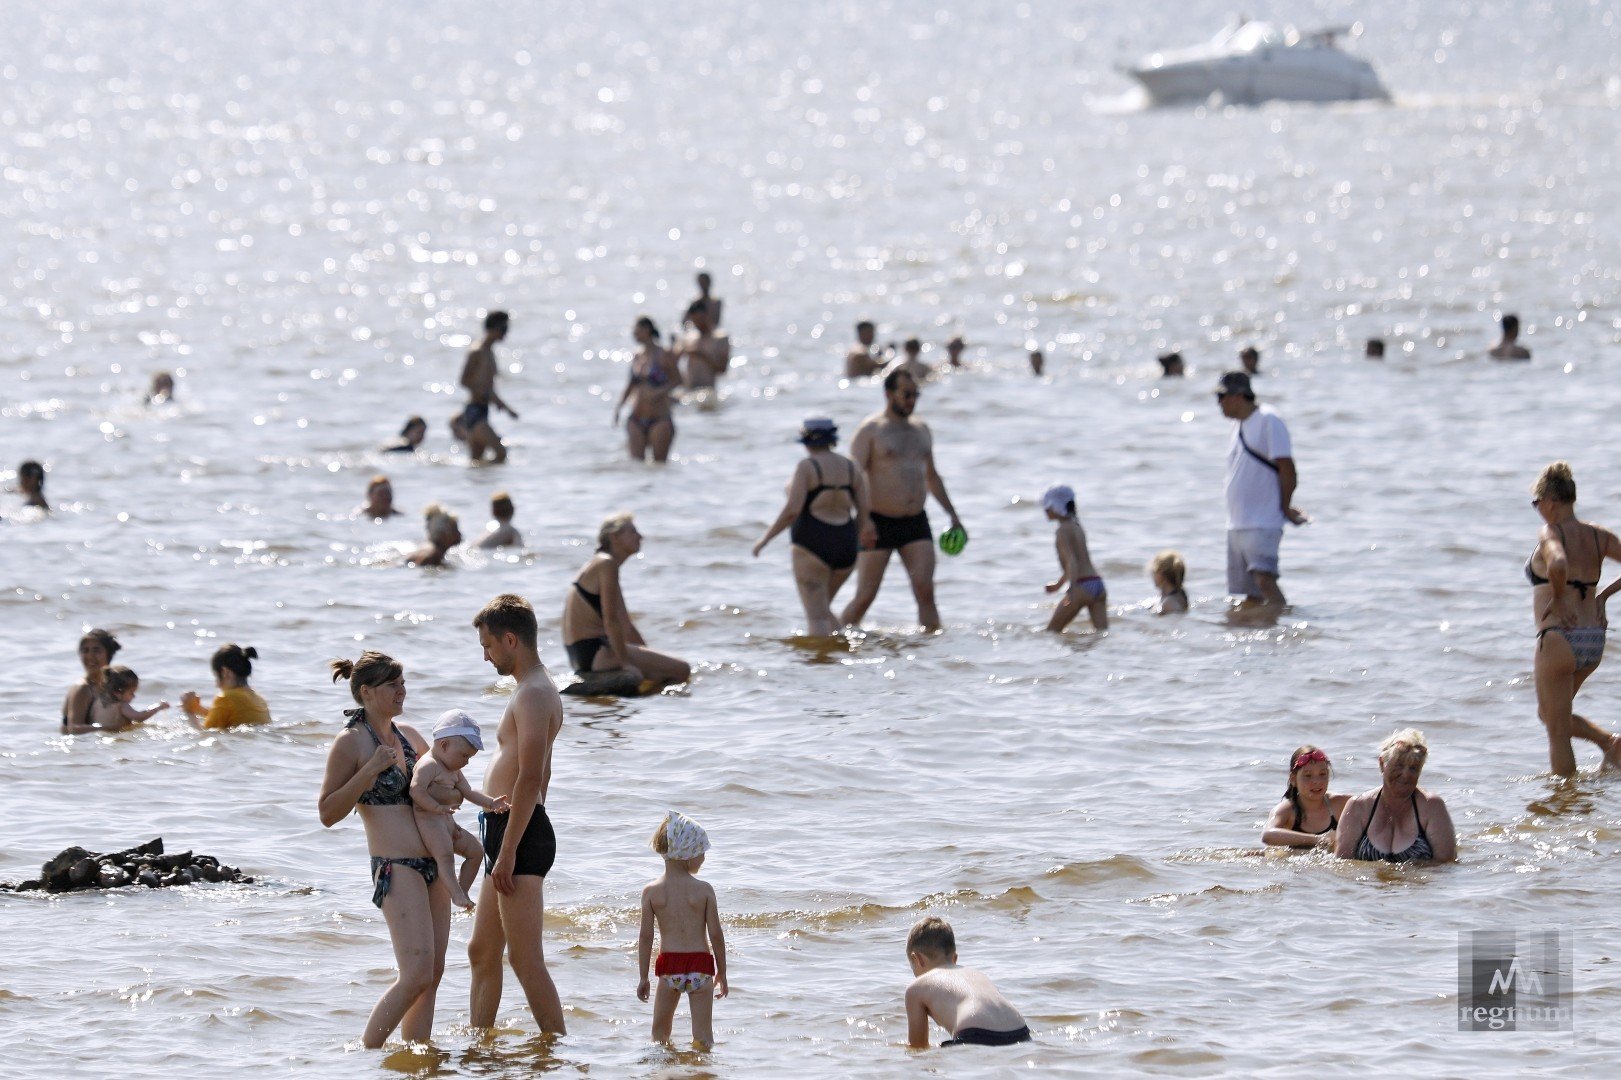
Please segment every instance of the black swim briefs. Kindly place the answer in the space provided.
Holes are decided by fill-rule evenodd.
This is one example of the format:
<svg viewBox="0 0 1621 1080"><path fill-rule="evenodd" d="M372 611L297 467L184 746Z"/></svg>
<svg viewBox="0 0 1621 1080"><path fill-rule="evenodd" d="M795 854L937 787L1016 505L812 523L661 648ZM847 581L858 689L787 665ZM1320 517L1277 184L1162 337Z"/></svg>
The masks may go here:
<svg viewBox="0 0 1621 1080"><path fill-rule="evenodd" d="M1012 1031L995 1031L979 1028L963 1028L958 1030L952 1039L942 1042L941 1047L964 1045L1006 1046L1031 1041L1031 1034L1027 1025Z"/></svg>
<svg viewBox="0 0 1621 1080"><path fill-rule="evenodd" d="M877 533L877 542L872 550L897 550L912 542L932 540L932 533L925 510L914 515L901 517L893 517L873 512L869 515Z"/></svg>
<svg viewBox="0 0 1621 1080"><path fill-rule="evenodd" d="M536 805L515 854L514 875L529 875L544 878L555 863L556 847L555 835L544 805ZM485 854L485 871L490 874L500 853L509 815L480 812L479 817L480 834Z"/></svg>

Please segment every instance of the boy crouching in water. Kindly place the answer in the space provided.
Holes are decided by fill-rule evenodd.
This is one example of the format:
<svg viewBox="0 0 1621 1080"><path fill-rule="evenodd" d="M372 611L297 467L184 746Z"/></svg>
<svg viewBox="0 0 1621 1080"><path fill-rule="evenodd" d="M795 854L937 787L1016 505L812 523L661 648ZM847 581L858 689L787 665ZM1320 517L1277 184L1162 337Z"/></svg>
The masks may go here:
<svg viewBox="0 0 1621 1080"><path fill-rule="evenodd" d="M905 992L909 1048L927 1049L930 1018L953 1036L941 1046L966 1045L1002 1046L1031 1041L1031 1035L1020 1013L1000 994L988 977L978 971L958 966L953 929L944 919L931 916L921 920L912 927L907 940L907 954L915 978Z"/></svg>
<svg viewBox="0 0 1621 1080"><path fill-rule="evenodd" d="M653 1009L652 1036L655 1042L666 1043L670 1040L675 1011L681 995L688 995L694 1044L707 1051L713 1044L712 1021L713 999L728 996L725 944L713 887L693 876L702 866L709 842L703 828L679 813L671 810L654 835L650 846L665 859L664 873L643 889L638 953L639 973L638 998L645 1003L650 995L649 970L656 923L661 949L653 972L659 981Z"/></svg>
<svg viewBox="0 0 1621 1080"><path fill-rule="evenodd" d="M480 728L470 715L461 710L451 710L443 714L433 729L433 747L416 765L410 788L416 824L425 845L436 863L440 878L446 882L454 904L469 910L475 906L468 893L476 879L484 853L480 840L455 823L453 815L465 799L492 813L506 813L509 808L506 796L490 797L471 788L461 771L476 752L483 750ZM459 879L455 873L453 857L458 853L464 860Z"/></svg>

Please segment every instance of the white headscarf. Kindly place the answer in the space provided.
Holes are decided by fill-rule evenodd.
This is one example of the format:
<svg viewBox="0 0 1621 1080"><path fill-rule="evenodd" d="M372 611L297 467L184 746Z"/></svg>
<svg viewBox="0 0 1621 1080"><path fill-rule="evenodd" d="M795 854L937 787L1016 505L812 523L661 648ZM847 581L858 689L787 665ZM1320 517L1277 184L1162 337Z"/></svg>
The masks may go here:
<svg viewBox="0 0 1621 1080"><path fill-rule="evenodd" d="M666 819L666 834L667 846L663 857L673 860L685 860L695 858L706 853L710 846L706 832L696 823L679 812L670 810Z"/></svg>

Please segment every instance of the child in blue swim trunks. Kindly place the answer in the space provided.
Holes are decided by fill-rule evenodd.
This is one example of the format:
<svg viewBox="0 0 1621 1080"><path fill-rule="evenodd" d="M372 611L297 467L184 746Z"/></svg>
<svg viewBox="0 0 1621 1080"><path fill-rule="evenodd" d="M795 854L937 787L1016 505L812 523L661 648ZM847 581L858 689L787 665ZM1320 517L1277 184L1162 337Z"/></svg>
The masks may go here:
<svg viewBox="0 0 1621 1080"><path fill-rule="evenodd" d="M1077 518L1074 491L1067 486L1057 484L1043 495L1043 506L1048 519L1058 522L1055 540L1061 571L1059 579L1045 586L1047 593L1058 592L1068 582L1069 586L1054 611L1047 628L1050 632L1062 632L1083 609L1088 611L1094 630L1106 630L1108 625L1107 595L1103 580L1097 573L1090 558L1085 534Z"/></svg>

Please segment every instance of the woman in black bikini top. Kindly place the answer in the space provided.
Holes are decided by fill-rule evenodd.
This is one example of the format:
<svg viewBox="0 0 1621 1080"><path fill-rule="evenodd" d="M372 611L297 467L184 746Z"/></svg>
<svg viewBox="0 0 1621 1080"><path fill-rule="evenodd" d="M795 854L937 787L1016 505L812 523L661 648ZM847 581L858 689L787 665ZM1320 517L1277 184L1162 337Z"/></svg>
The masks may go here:
<svg viewBox="0 0 1621 1080"><path fill-rule="evenodd" d="M599 529L597 550L579 572L566 595L562 621L563 639L574 673L583 677L596 673L629 671L660 686L685 682L690 676L690 667L685 661L649 649L629 615L619 583L622 564L641 550L642 537L628 512L607 518Z"/></svg>
<svg viewBox="0 0 1621 1080"><path fill-rule="evenodd" d="M1379 762L1383 785L1350 799L1341 813L1334 853L1344 859L1393 862L1448 862L1456 860L1456 843L1453 822L1441 797L1424 792L1417 785L1429 751L1423 734L1411 728L1393 733L1381 744Z"/></svg>
<svg viewBox="0 0 1621 1080"><path fill-rule="evenodd" d="M1295 848L1332 847L1341 810L1349 799L1348 795L1330 795L1327 791L1333 768L1327 755L1317 747L1307 744L1297 748L1290 756L1288 783L1283 800L1275 807L1262 835L1263 845Z"/></svg>

